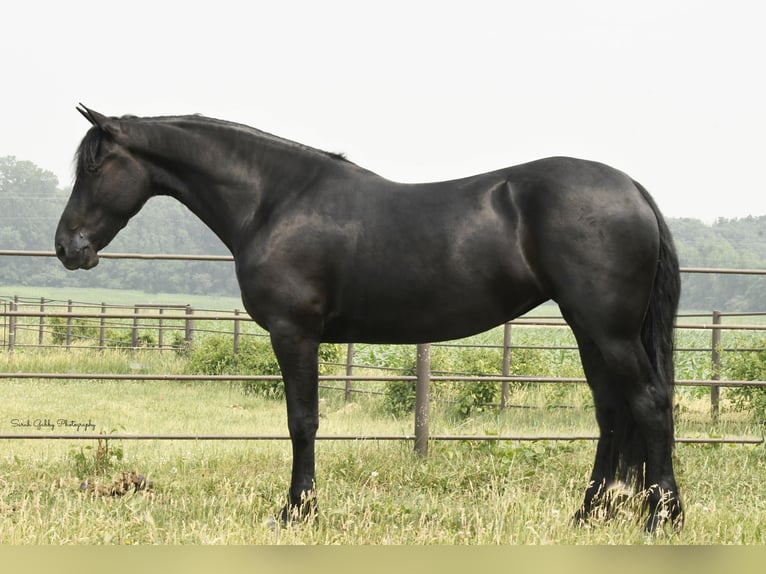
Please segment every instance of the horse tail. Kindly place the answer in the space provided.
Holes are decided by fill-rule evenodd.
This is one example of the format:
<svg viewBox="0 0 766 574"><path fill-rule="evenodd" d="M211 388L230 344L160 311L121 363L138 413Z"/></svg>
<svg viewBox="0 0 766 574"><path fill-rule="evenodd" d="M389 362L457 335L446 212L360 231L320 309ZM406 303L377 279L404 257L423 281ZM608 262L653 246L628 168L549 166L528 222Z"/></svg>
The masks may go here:
<svg viewBox="0 0 766 574"><path fill-rule="evenodd" d="M674 324L681 292L681 284L678 258L669 228L651 196L641 184L634 182L644 198L652 208L656 216L660 235L660 243L656 274L652 293L642 331L642 341L660 382L672 398L674 379L673 351L674 347Z"/></svg>
<svg viewBox="0 0 766 574"><path fill-rule="evenodd" d="M655 374L654 384L659 385L658 392L667 396L670 436L671 444L673 440L673 397L675 376L673 359L674 347L674 324L680 298L681 286L679 264L677 254L669 228L652 197L640 183L633 181L634 184L654 212L659 230L659 249L655 277L651 294L641 333L641 340ZM636 427L632 416L629 415L622 420L626 426L620 434L622 444L618 446L621 452L617 475L620 480L644 487L643 478L643 467L646 460L646 442Z"/></svg>

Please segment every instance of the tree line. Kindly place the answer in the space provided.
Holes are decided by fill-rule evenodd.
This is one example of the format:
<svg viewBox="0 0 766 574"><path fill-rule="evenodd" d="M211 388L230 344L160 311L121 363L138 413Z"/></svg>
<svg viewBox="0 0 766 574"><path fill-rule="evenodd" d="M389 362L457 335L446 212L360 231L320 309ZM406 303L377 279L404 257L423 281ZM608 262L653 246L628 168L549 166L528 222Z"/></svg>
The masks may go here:
<svg viewBox="0 0 766 574"><path fill-rule="evenodd" d="M238 295L233 263L117 260L108 261L87 272L68 272L55 258L4 258L0 267L0 285L107 288L112 289L135 289L151 293L174 293ZM71 191L59 188L55 175L27 161L19 161L12 157L0 157L0 250L53 250L55 229ZM227 255L228 251L219 239L181 204L169 198L157 197L150 200L145 207L110 244L108 251L138 253L171 253L205 255Z"/></svg>
<svg viewBox="0 0 766 574"><path fill-rule="evenodd" d="M134 289L152 293L204 294L237 296L239 292L232 263L209 262L143 261L111 260L86 273L67 272L54 258L4 258L0 266L0 286L76 287ZM55 175L29 162L7 156L0 159L0 250L52 250L56 224L69 196L69 190L60 187ZM711 224L689 218L668 218L682 265L686 267L766 268L766 215L732 219L719 219ZM116 252L227 255L227 250L217 237L181 204L169 198L152 198L145 207L114 240L108 250ZM718 275L683 275L682 309L737 311L766 311L766 278L758 276Z"/></svg>

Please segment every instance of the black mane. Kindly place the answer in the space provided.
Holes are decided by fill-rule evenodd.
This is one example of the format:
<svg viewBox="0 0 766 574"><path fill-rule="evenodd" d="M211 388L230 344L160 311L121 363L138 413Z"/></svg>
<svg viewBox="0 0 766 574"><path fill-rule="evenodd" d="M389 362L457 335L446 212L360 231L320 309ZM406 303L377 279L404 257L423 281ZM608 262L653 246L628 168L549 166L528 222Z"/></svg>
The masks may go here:
<svg viewBox="0 0 766 574"><path fill-rule="evenodd" d="M213 124L247 132L257 137L291 148L319 154L330 158L334 160L351 163L343 153L331 152L313 147L281 137L259 129L243 124L209 117L201 115L193 115L189 116L179 116L164 118L154 118L157 119L182 120L197 120L205 124Z"/></svg>
<svg viewBox="0 0 766 574"><path fill-rule="evenodd" d="M336 161L354 164L342 153L330 152L309 146L242 124L199 115L166 116L152 117L139 117L132 115L124 115L119 118L128 122L143 123L167 123L172 124L209 126L213 125L246 132L254 136L285 147L321 155ZM92 171L98 163L98 153L104 134L99 128L94 126L86 134L81 142L75 155L76 175L78 179L88 171Z"/></svg>

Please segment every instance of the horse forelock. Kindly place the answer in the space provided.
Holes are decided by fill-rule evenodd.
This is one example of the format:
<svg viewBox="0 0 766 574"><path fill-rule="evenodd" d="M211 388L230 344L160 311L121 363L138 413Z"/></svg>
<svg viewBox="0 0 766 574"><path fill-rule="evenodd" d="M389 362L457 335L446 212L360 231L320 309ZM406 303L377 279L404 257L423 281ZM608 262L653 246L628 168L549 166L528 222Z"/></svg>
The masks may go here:
<svg viewBox="0 0 766 574"><path fill-rule="evenodd" d="M75 155L76 177L81 177L85 172L90 171L97 165L98 152L100 147L103 136L103 132L96 126L90 128L79 145Z"/></svg>

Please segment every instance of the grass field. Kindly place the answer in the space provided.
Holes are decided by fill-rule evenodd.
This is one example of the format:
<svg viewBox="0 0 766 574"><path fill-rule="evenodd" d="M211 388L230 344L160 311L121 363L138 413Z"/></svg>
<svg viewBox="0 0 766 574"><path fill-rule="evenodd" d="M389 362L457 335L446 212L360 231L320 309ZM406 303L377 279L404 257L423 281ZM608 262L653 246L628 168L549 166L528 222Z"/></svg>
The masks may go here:
<svg viewBox="0 0 766 574"><path fill-rule="evenodd" d="M766 450L763 446L678 444L676 451L677 474L687 510L686 528L680 535L667 530L652 538L642 532L638 497L628 498L611 521L597 517L588 527L576 528L570 523L588 480L596 445L589 441L431 442L427 458L416 455L410 442L366 440L319 442L316 456L320 515L314 523L277 528L273 520L284 502L289 480L290 450L288 441L157 441L4 440L0 454L0 544L509 544L763 544L766 540ZM17 426L26 420L92 422L96 433L287 434L284 402L246 394L238 384L201 382L57 381L3 379L0 433L50 431ZM597 430L585 386L514 386L508 411L490 410L459 418L448 404L432 405L431 434L594 434ZM173 352L136 354L129 351L39 351L25 349L0 357L0 371L130 373L139 359L142 372L184 372L186 358ZM388 415L377 396L355 395L353 403L344 404L342 391L322 390L320 429L322 435L412 434L413 417ZM717 422L711 421L709 398L702 392L679 388L678 436L763 436L763 428L744 413L725 408ZM154 483L151 491L111 496L108 488L125 472L138 472ZM681 377L692 378L710 369L704 359L681 357ZM577 359L554 351L559 367L576 373ZM227 308L202 299L196 305L209 308ZM63 298L98 301L104 298L68 295ZM83 493L84 480L98 488ZM367 355L395 354L385 348Z"/></svg>
<svg viewBox="0 0 766 574"><path fill-rule="evenodd" d="M588 442L434 442L426 459L414 454L411 443L379 441L319 442L317 466L321 518L313 525L273 528L273 518L284 501L289 476L290 450L287 441L254 442L182 441L109 441L99 449L95 441L56 440L5 440L0 461L0 543L105 544L444 544L678 544L760 544L765 543L766 485L762 479L766 456L764 446L677 445L677 471L689 515L684 533L646 537L637 521L636 509L628 501L617 518L574 529L569 519L577 508L590 471L595 444ZM95 424L96 432L153 433L286 433L285 406L279 401L244 395L238 386L224 383L180 383L5 381L0 423L7 433L12 419L64 419ZM594 433L595 427L589 408L546 409L544 391L521 389L513 402L540 408L510 409L505 413L484 413L463 421L435 408L432 433ZM320 431L322 435L412 433L412 419L387 416L371 398L344 405L340 393L323 392ZM80 491L83 480L107 487L125 471L139 472L153 482L153 492L112 496ZM710 433L754 433L758 430L732 416L706 426ZM681 420L679 434L697 431L694 417ZM563 401L577 402L581 393L574 392Z"/></svg>

